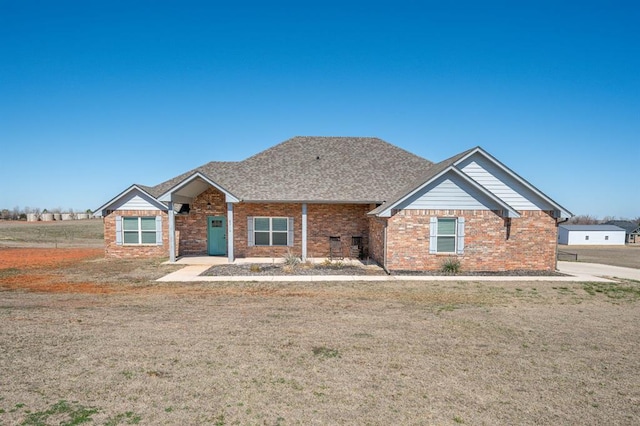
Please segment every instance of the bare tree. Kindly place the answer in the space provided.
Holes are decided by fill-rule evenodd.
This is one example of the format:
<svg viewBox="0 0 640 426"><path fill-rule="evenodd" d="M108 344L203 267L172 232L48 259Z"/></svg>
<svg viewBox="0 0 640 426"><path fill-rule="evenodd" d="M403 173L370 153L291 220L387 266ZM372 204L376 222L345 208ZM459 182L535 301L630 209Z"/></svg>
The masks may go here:
<svg viewBox="0 0 640 426"><path fill-rule="evenodd" d="M573 224L597 224L598 222L597 218L593 216L589 215L576 215L569 220L568 223Z"/></svg>
<svg viewBox="0 0 640 426"><path fill-rule="evenodd" d="M13 209L12 215L12 219L14 220L18 220L20 217L20 210L19 206L15 206Z"/></svg>

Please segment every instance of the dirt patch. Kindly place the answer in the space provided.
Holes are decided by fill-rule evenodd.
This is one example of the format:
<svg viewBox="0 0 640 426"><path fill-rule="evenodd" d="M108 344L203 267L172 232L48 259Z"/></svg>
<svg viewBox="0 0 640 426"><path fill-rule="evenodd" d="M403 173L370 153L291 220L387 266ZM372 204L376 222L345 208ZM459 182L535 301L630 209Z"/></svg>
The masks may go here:
<svg viewBox="0 0 640 426"><path fill-rule="evenodd" d="M68 264L72 264L85 259L97 258L104 255L104 250L99 248L60 248L56 249L48 248L6 248L0 247L0 269L17 268L50 268Z"/></svg>

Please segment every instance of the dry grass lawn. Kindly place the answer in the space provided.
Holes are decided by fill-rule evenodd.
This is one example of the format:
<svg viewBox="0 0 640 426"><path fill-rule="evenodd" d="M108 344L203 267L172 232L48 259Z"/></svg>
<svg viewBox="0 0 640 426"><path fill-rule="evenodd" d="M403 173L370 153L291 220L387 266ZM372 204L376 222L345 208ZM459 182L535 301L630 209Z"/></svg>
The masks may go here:
<svg viewBox="0 0 640 426"><path fill-rule="evenodd" d="M154 261L116 261L90 257L86 260L45 267L0 269L0 410L0 424L115 424L246 425L333 424L406 424L413 425L468 424L636 424L640 423L639 283L630 282L611 285L542 282L268 283L159 284L150 280L173 270Z"/></svg>
<svg viewBox="0 0 640 426"><path fill-rule="evenodd" d="M67 245L99 249L50 249L52 241L36 241L41 249L0 250L0 425L154 424L196 425L389 424L429 425L640 424L640 332L640 282L622 282L615 284L534 282L252 283L158 284L153 280L177 268L155 259L140 261L102 259L94 223L38 231L38 226L22 224L9 231L0 224L0 238L22 247L45 235L61 244L65 236L75 235Z"/></svg>
<svg viewBox="0 0 640 426"><path fill-rule="evenodd" d="M640 244L632 244L634 245L616 246L559 246L559 250L578 254L578 262L598 263L640 269Z"/></svg>

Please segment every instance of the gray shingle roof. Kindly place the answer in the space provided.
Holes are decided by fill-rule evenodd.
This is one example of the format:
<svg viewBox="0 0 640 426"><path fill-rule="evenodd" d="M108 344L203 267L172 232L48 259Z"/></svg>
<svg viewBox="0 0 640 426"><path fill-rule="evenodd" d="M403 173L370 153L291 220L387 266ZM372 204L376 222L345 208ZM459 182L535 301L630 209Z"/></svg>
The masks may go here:
<svg viewBox="0 0 640 426"><path fill-rule="evenodd" d="M624 229L625 229L626 233L632 233L637 230L640 229L640 224L632 222L633 221L623 220L612 220L607 222L604 224L617 226Z"/></svg>
<svg viewBox="0 0 640 426"><path fill-rule="evenodd" d="M611 225L602 225L598 224L588 225L583 225L577 224L579 225L559 225L559 227L563 228L569 231L623 231L625 230L617 226Z"/></svg>
<svg viewBox="0 0 640 426"><path fill-rule="evenodd" d="M290 201L367 203L382 202L400 192L418 179L433 163L377 138L351 137L295 137L239 162L210 162L149 189L150 193L157 197L195 173L200 172L240 199L247 201Z"/></svg>

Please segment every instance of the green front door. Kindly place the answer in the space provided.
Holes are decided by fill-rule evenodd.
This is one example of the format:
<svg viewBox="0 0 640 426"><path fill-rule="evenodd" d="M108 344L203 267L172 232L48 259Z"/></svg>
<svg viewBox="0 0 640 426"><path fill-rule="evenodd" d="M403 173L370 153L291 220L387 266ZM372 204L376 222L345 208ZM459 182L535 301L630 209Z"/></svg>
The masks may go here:
<svg viewBox="0 0 640 426"><path fill-rule="evenodd" d="M227 251L226 236L226 218L223 216L208 216L207 220L208 232L208 255L225 255Z"/></svg>

